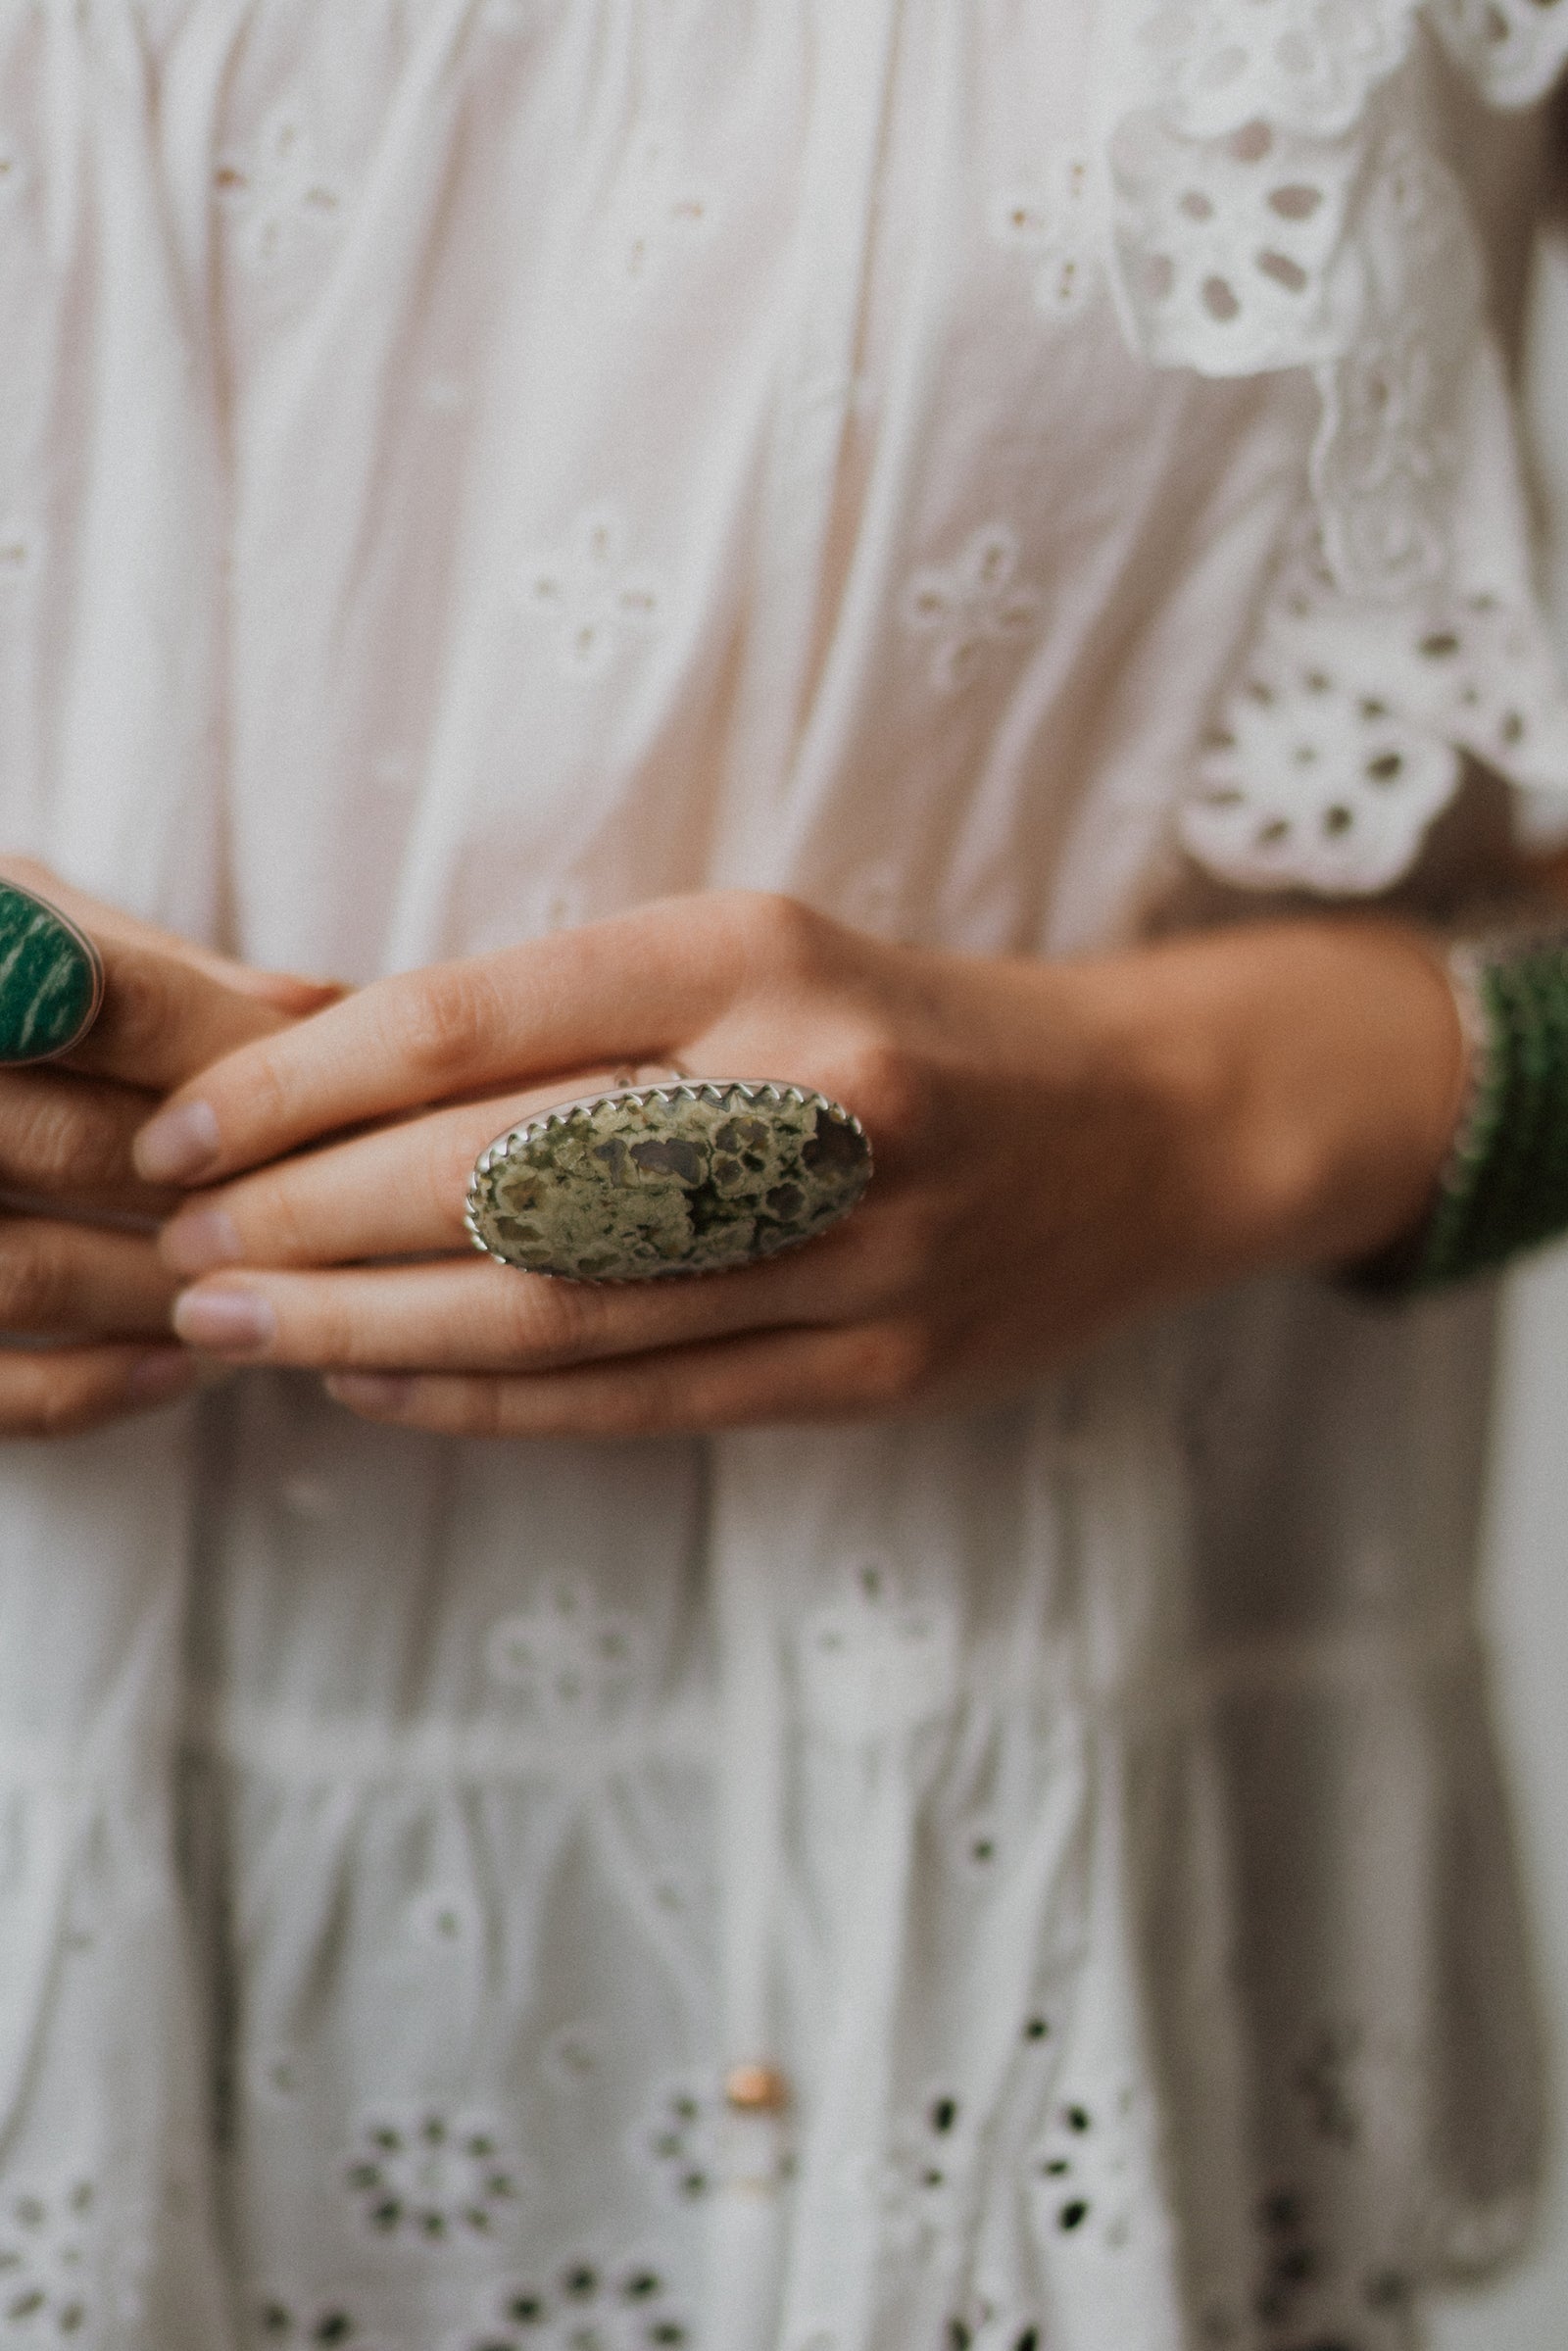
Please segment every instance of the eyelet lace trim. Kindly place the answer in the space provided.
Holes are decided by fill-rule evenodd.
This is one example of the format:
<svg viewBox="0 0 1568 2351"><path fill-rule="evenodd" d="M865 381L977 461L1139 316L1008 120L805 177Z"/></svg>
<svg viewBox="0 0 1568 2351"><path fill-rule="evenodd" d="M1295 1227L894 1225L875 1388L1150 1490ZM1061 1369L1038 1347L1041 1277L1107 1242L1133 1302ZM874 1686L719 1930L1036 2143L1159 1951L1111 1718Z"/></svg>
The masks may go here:
<svg viewBox="0 0 1568 2351"><path fill-rule="evenodd" d="M1430 820L1453 794L1465 752L1526 791L1568 787L1568 704L1533 591L1528 534L1506 385L1486 325L1484 271L1463 189L1424 141L1412 53L1424 22L1499 104L1538 97L1568 53L1568 0L1136 0L1119 19L1109 58L1104 197L1113 288L1129 341L1152 364L1225 377L1301 366L1313 369L1322 407L1298 531L1222 709L1178 823L1183 844L1210 870L1245 887L1303 886L1335 896L1383 890L1411 864Z"/></svg>

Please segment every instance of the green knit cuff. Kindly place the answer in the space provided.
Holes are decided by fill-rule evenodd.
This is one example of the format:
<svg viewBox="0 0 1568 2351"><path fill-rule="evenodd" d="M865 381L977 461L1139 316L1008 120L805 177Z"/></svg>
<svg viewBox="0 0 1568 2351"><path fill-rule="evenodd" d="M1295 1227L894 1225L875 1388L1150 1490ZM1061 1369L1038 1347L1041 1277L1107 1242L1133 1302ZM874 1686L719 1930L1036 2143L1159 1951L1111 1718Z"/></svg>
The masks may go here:
<svg viewBox="0 0 1568 2351"><path fill-rule="evenodd" d="M1568 1230L1568 930L1460 945L1449 955L1448 970L1470 1048L1471 1075L1468 1099L1431 1213L1419 1234L1351 1277L1356 1287L1389 1296L1408 1295L1453 1284L1490 1270Z"/></svg>

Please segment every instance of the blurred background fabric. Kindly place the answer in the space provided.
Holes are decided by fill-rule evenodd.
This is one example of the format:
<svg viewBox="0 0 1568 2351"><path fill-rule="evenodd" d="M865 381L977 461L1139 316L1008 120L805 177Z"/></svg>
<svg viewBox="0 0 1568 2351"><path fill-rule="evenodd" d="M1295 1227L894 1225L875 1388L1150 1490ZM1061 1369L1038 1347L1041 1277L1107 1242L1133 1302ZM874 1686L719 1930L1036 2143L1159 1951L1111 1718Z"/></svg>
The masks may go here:
<svg viewBox="0 0 1568 2351"><path fill-rule="evenodd" d="M1568 1246L1560 1246L1513 1275L1505 1303L1487 1543L1499 1728L1512 1769L1552 2069L1550 2153L1531 2254L1502 2284L1447 2301L1436 2314L1433 2351L1561 2351L1568 2342ZM1545 583L1565 661L1568 658L1568 226L1561 220L1541 241L1531 293L1525 386L1544 533ZM1559 147L1568 152L1568 116L1558 107Z"/></svg>

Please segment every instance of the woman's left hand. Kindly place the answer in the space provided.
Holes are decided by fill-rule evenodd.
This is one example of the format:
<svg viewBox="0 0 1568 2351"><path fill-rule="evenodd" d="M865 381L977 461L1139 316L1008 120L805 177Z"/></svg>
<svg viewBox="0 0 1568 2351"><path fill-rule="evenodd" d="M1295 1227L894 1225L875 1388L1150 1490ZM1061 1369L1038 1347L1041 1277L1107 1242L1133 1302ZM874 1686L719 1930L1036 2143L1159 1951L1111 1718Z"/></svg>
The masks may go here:
<svg viewBox="0 0 1568 2351"><path fill-rule="evenodd" d="M188 1278L173 1317L181 1339L230 1359L322 1368L338 1399L369 1417L458 1434L627 1435L908 1413L1015 1390L1131 1313L1270 1262L1330 1260L1377 1248L1420 1214L1451 1130L1460 1050L1446 983L1413 933L1380 921L1277 923L1072 964L963 956L883 945L782 899L734 892L671 901L514 950L387 979L277 1036L241 1048L174 1096L136 1147L145 1179L209 1186L166 1227L166 1258ZM674 1064L701 1075L796 1081L847 1103L873 1139L877 1172L861 1208L804 1249L723 1275L601 1287L532 1276L475 1256L463 1227L466 1177L484 1145L541 1105L604 1088L616 1066Z"/></svg>

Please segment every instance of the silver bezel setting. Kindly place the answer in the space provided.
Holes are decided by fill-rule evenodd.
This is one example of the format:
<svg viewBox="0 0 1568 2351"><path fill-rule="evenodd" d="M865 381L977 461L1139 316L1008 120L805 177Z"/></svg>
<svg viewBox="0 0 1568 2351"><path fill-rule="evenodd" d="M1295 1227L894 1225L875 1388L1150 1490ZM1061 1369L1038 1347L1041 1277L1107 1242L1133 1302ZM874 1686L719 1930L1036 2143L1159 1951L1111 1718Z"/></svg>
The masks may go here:
<svg viewBox="0 0 1568 2351"><path fill-rule="evenodd" d="M841 1122L865 1146L867 1183L874 1165L871 1144L859 1119L844 1105L816 1090L789 1082L726 1079L683 1079L644 1086L619 1087L559 1103L495 1138L476 1158L466 1193L465 1225L474 1249L512 1271L530 1271L539 1279L580 1280L598 1286L634 1285L663 1275L581 1276L522 1267L490 1245L477 1222L480 1185L500 1163L547 1133L612 1105L707 1101L717 1106L735 1097L752 1108L783 1104L824 1110ZM669 1269L672 1275L690 1279L715 1275L729 1268L693 1264ZM814 1231L790 1242L773 1253L782 1254L818 1237ZM830 1222L839 1222L858 1204L858 1200Z"/></svg>

